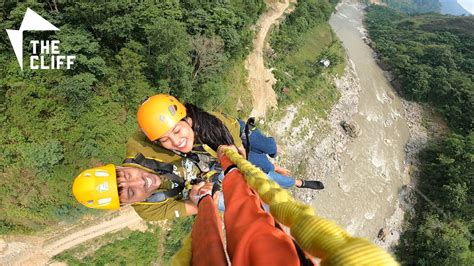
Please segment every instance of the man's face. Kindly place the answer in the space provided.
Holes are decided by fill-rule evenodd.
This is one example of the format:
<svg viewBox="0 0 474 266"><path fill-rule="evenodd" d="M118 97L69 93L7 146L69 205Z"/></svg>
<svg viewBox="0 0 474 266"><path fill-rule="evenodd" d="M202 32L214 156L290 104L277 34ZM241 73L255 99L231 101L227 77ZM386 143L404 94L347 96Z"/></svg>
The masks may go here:
<svg viewBox="0 0 474 266"><path fill-rule="evenodd" d="M117 174L117 183L119 191L119 198L121 203L132 203L141 202L148 198L152 194L160 187L161 183L160 177L155 174L153 174L139 168L131 167L123 167L117 166L116 170Z"/></svg>
<svg viewBox="0 0 474 266"><path fill-rule="evenodd" d="M192 121L189 117L184 121L180 121L170 130L166 134L160 138L158 140L164 148L171 150L176 150L184 153L188 153L192 150L194 142L194 133L192 127Z"/></svg>

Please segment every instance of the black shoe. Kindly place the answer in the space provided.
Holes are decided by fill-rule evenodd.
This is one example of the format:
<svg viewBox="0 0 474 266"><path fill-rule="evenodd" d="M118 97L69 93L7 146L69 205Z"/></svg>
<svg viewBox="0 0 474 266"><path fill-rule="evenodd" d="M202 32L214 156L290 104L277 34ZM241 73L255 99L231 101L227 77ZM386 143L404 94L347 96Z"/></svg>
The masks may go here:
<svg viewBox="0 0 474 266"><path fill-rule="evenodd" d="M300 180L302 181L302 185L298 188L308 188L317 190L321 190L325 188L324 187L323 183L319 181L309 180Z"/></svg>

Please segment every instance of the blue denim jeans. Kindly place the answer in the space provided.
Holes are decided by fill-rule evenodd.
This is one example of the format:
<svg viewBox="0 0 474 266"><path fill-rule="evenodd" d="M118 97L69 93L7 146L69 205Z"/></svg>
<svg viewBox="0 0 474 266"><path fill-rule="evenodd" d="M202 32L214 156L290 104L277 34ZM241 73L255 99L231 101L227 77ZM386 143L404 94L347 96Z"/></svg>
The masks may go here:
<svg viewBox="0 0 474 266"><path fill-rule="evenodd" d="M293 187L295 184L295 179L291 177L285 176L274 171L271 171L267 173L267 175L269 178L277 183L283 188L287 189Z"/></svg>

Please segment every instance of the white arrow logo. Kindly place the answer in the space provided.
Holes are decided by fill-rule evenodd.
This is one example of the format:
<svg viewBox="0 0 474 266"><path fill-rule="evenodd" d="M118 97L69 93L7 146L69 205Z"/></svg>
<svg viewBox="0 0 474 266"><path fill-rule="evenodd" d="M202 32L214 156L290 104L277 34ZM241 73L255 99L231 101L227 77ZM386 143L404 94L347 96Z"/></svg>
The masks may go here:
<svg viewBox="0 0 474 266"><path fill-rule="evenodd" d="M19 30L14 30L8 29L6 30L19 64L22 71L23 69L23 31L59 31L59 29L46 20L28 7L24 17Z"/></svg>

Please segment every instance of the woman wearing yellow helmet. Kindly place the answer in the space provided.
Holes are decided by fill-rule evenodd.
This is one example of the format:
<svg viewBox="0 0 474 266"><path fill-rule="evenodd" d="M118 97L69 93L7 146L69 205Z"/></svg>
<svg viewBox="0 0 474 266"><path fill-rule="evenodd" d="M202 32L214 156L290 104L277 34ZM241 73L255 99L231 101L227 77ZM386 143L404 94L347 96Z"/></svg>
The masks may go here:
<svg viewBox="0 0 474 266"><path fill-rule="evenodd" d="M192 151L195 144L205 145L211 149L215 158L215 152L220 145L231 145L236 144L239 149L243 151L242 143L237 132L237 138L233 137L228 129L223 122L216 117L216 113L212 114L206 112L194 105L190 104L183 105L177 99L170 95L160 94L148 98L140 107L137 113L137 119L140 127L149 140L153 142L158 142L165 148L176 152L180 154L186 154ZM234 118L234 123L238 127L238 123Z"/></svg>
<svg viewBox="0 0 474 266"><path fill-rule="evenodd" d="M183 157L189 158L199 165L201 169L208 170L216 167L216 151L220 145L235 145L241 154L246 154L241 139L244 125L242 121L224 114L213 112L209 113L192 104L183 105L175 97L164 94L159 94L149 98L138 108L137 119L140 127L149 140L160 145L164 148L175 152ZM251 145L255 150L250 149L249 160L267 173L269 177L285 188L294 186L302 188L323 189L324 185L319 181L312 181L296 180L285 175L286 169L276 167L268 161L267 155L276 156L277 146L273 138L266 137L256 129L250 141L256 143Z"/></svg>

